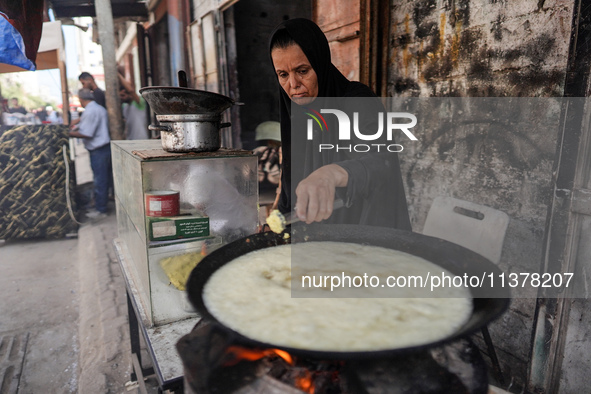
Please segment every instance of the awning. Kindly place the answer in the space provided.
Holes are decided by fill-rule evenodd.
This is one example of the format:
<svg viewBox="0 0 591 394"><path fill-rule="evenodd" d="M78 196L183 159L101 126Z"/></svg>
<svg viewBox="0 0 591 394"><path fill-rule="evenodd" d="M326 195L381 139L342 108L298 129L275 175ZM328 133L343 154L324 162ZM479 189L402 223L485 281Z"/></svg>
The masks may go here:
<svg viewBox="0 0 591 394"><path fill-rule="evenodd" d="M44 22L36 60L36 70L54 69L59 67L60 56L64 61L64 41L61 26L63 25L58 21L56 22ZM0 73L4 73L26 71L25 69L8 64L0 63Z"/></svg>
<svg viewBox="0 0 591 394"><path fill-rule="evenodd" d="M19 2L13 1L0 1L0 63L15 65L27 70L35 70L35 65L41 34L41 28L43 21L43 0L23 0Z"/></svg>
<svg viewBox="0 0 591 394"><path fill-rule="evenodd" d="M57 18L70 18L86 16L96 17L94 0L48 0L49 6L53 9L54 13ZM113 18L126 17L148 17L147 2L143 0L111 0L111 3Z"/></svg>

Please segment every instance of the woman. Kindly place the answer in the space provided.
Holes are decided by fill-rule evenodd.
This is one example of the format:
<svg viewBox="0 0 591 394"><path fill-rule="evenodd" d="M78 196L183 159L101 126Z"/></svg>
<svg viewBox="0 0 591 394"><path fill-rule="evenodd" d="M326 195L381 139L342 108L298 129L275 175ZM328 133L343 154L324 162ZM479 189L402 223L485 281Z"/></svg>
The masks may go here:
<svg viewBox="0 0 591 394"><path fill-rule="evenodd" d="M307 223L326 221L332 223L361 224L399 228L411 230L410 223L397 154L386 152L361 154L345 150L319 151L318 146L323 143L339 144L335 116L326 115L328 132L315 130L312 141L307 133L309 114L335 104L334 100L324 98L368 97L360 102L366 103L370 100L372 108L360 122L360 127L376 132L378 114L385 111L379 100L368 87L360 83L347 80L332 63L327 39L319 27L312 21L305 19L293 19L281 23L273 32L270 42L270 52L272 63L280 85L281 134L283 158L282 169L282 188L278 208L282 212L293 210L292 199L295 204L298 217ZM345 208L333 211L335 196L345 201ZM340 108L351 114L360 108ZM351 101L338 101L340 106L350 106Z"/></svg>

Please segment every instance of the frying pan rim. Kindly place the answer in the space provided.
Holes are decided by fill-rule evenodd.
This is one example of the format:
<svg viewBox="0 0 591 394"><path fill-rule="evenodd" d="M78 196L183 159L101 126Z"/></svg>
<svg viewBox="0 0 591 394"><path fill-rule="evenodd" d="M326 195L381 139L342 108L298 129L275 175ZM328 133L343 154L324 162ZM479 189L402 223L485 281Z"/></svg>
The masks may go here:
<svg viewBox="0 0 591 394"><path fill-rule="evenodd" d="M143 87L138 90L141 95L144 92L149 92L153 90L156 91L163 92L167 90L174 91L184 91L189 93L194 92L203 93L207 95L220 97L220 99L224 99L234 104L235 100L230 97L217 93L203 90L185 87L165 86L146 86L148 87Z"/></svg>

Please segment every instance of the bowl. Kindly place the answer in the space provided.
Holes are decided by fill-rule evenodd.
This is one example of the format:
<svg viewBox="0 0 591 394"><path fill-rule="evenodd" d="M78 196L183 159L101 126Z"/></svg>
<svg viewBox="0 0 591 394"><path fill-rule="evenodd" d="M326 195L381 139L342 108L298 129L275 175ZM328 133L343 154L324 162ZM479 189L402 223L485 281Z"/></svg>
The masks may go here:
<svg viewBox="0 0 591 394"><path fill-rule="evenodd" d="M178 87L166 87L156 86L154 87L145 87L138 90L142 95L156 115L173 115L196 114L220 114L234 104L234 100L226 96L211 92L188 88Z"/></svg>

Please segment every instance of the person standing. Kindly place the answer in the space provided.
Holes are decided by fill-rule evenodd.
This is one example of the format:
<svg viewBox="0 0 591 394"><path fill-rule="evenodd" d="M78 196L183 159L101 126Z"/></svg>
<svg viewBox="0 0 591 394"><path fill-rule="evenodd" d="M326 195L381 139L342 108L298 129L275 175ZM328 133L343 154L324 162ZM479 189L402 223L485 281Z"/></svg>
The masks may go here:
<svg viewBox="0 0 591 394"><path fill-rule="evenodd" d="M148 125L145 100L136 93L132 85L119 74L119 80L121 84L119 91L120 100L123 104L122 113L125 120L125 135L127 140L134 140L149 139L148 129Z"/></svg>
<svg viewBox="0 0 591 394"><path fill-rule="evenodd" d="M107 209L109 189L113 183L112 178L112 166L111 161L110 138L108 124L108 115L106 109L94 101L94 93L89 89L84 88L78 91L78 95L81 105L85 109L78 123L70 133L71 137L82 138L86 149L89 151L91 167L93 173L94 183L94 188L95 210L89 212L85 215L90 218L101 218L107 216Z"/></svg>
<svg viewBox="0 0 591 394"><path fill-rule="evenodd" d="M84 89L88 89L93 92L94 96L94 101L99 104L106 109L106 103L105 94L103 90L98 87L93 77L90 73L86 72L82 72L78 78L82 85Z"/></svg>
<svg viewBox="0 0 591 394"><path fill-rule="evenodd" d="M55 111L54 111L53 107L49 105L50 106L46 106L45 110L46 116L45 120L53 124L63 124L63 120L61 116Z"/></svg>
<svg viewBox="0 0 591 394"><path fill-rule="evenodd" d="M11 98L11 106L9 112L12 113L20 113L24 115L26 115L28 112L23 106L19 105L18 98L14 97L15 98Z"/></svg>
<svg viewBox="0 0 591 394"><path fill-rule="evenodd" d="M40 107L33 111L42 123L46 121L48 115L46 110L45 107Z"/></svg>

